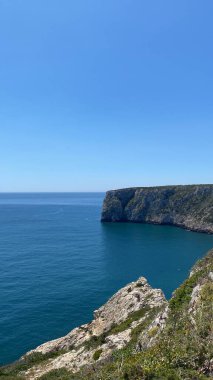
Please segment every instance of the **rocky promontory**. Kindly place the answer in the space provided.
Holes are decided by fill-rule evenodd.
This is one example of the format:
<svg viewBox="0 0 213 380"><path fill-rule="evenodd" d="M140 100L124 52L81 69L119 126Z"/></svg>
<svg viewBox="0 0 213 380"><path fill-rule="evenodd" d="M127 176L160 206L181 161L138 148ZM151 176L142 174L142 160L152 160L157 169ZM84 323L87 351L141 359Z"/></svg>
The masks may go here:
<svg viewBox="0 0 213 380"><path fill-rule="evenodd" d="M94 312L94 319L89 323L74 329L67 335L61 338L46 343L29 352L28 356L39 354L49 357L48 362L33 367L25 374L29 380L38 378L43 374L57 368L65 368L75 373L82 368L80 367L93 365L97 361L105 361L112 356L113 351L124 348L130 342L132 331L143 322L149 319L151 314L153 319L166 307L167 303L162 290L152 288L144 277L140 277L136 282L133 282L121 289L101 307Z"/></svg>
<svg viewBox="0 0 213 380"><path fill-rule="evenodd" d="M130 188L108 191L104 200L101 218L102 222L124 222L145 223L173 225L200 232L213 233L213 184L208 185L190 185L168 186Z"/></svg>
<svg viewBox="0 0 213 380"><path fill-rule="evenodd" d="M174 293L168 302L160 289L153 289L143 277L119 290L107 303L94 312L94 319L89 323L76 328L64 337L45 343L23 356L20 360L13 364L0 368L0 380L7 380L147 380L208 380L213 378L213 249L193 267L189 276L184 282Z"/></svg>

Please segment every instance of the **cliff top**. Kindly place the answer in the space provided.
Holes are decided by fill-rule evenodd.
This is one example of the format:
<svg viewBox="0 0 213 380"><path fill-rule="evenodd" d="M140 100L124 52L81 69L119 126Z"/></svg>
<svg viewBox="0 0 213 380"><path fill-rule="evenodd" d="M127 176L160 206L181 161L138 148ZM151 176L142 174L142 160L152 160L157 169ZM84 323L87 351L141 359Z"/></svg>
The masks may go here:
<svg viewBox="0 0 213 380"><path fill-rule="evenodd" d="M183 188L187 189L187 188L202 187L213 187L213 184L181 184L177 185L165 185L147 186L142 186L130 187L114 189L107 190L106 193L113 191L119 191L132 190L149 189L151 190L156 189L170 189L179 188Z"/></svg>

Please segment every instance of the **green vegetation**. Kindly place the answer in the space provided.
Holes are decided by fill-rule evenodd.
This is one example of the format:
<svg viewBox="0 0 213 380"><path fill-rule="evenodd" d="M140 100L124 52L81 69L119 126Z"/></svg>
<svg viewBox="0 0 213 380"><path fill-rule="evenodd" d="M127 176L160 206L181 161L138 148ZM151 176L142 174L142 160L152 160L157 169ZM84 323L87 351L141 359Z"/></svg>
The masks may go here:
<svg viewBox="0 0 213 380"><path fill-rule="evenodd" d="M53 370L44 375L40 377L40 380L72 380L76 379L75 375L72 375L69 371L64 368L60 368L62 369Z"/></svg>
<svg viewBox="0 0 213 380"><path fill-rule="evenodd" d="M148 307L144 307L144 308L130 314L128 318L124 321L117 325L113 325L108 331L98 336L93 335L90 340L89 340L83 344L87 349L93 349L105 343L105 341L106 337L115 334L117 334L129 328L132 323L132 322L137 321L145 316L147 312L148 312L150 308Z"/></svg>
<svg viewBox="0 0 213 380"><path fill-rule="evenodd" d="M22 373L26 371L33 366L41 363L44 362L49 359L54 358L64 353L66 351L60 351L56 352L52 352L45 354L44 354L37 352L27 355L26 356L10 365L6 366L0 368L0 379L3 380L12 380L17 378L18 379L22 380L23 378Z"/></svg>
<svg viewBox="0 0 213 380"><path fill-rule="evenodd" d="M93 355L93 358L95 361L98 360L101 355L103 351L102 349L98 349L100 350L96 350Z"/></svg>
<svg viewBox="0 0 213 380"><path fill-rule="evenodd" d="M170 301L170 308L172 312L176 312L179 310L183 309L184 306L187 305L190 299L193 288L194 288L200 279L207 277L208 273L209 272L213 270L213 250L212 250L201 260L198 261L193 268L193 271L191 276L187 279L184 282L175 292L173 297ZM212 297L211 292L210 293L210 297Z"/></svg>
<svg viewBox="0 0 213 380"><path fill-rule="evenodd" d="M200 271L195 273L184 282L175 292L173 297L170 301L170 307L171 311L175 312L183 308L183 305L188 303L190 300L192 291L201 275L204 274L204 271Z"/></svg>
<svg viewBox="0 0 213 380"><path fill-rule="evenodd" d="M159 329L156 325L155 327L151 328L148 332L148 336L151 338L155 336L157 333Z"/></svg>
<svg viewBox="0 0 213 380"><path fill-rule="evenodd" d="M135 346L137 342L139 336L150 324L153 320L156 315L160 312L160 308L156 308L158 307L150 309L150 310L147 317L137 326L131 331L131 341L129 345L133 349Z"/></svg>
<svg viewBox="0 0 213 380"><path fill-rule="evenodd" d="M139 282L136 284L136 287L143 287L145 285L143 283Z"/></svg>
<svg viewBox="0 0 213 380"><path fill-rule="evenodd" d="M144 307L144 308L134 312L131 314L129 316L126 320L122 322L118 325L113 326L109 331L107 335L117 334L127 329L131 326L132 322L137 321L145 316L146 314L150 309L149 307Z"/></svg>
<svg viewBox="0 0 213 380"><path fill-rule="evenodd" d="M108 334L106 333L104 333L98 336L94 335L93 335L90 340L89 340L82 344L84 345L82 346L86 347L89 351L89 349L94 349L101 345L105 343L105 339Z"/></svg>

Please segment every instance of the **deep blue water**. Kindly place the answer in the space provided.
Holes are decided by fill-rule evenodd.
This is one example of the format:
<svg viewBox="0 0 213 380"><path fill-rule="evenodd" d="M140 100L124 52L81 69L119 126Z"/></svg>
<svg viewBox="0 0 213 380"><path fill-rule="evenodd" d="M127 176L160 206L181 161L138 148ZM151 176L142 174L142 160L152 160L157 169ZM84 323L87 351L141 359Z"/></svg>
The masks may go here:
<svg viewBox="0 0 213 380"><path fill-rule="evenodd" d="M189 232L175 227L134 224L100 224L100 215L104 193L66 193L64 194L0 194L0 308L0 364L13 361L25 352L48 340L64 335L75 326L91 320L93 310L99 307L117 290L130 281L136 280L139 276L144 275L154 287L161 287L168 298L172 292L184 279L194 262L213 246L213 235Z"/></svg>

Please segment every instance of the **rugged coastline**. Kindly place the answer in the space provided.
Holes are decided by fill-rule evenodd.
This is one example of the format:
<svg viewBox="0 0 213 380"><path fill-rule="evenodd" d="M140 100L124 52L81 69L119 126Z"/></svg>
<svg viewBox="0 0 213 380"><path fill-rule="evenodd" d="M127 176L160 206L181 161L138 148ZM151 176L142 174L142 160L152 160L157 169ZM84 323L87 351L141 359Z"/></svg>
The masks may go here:
<svg viewBox="0 0 213 380"><path fill-rule="evenodd" d="M15 363L0 368L0 380L9 380L135 380L207 380L213 377L213 248L204 257L195 264L186 280L174 293L170 301L166 299L161 289L153 289L143 276L121 289L102 306L94 312L94 319L90 322L74 329L65 336L45 343L27 353ZM138 188L108 191L104 201L102 215L102 221L113 222L123 222L128 221L140 223L152 223L176 225L195 231L213 233L213 185L193 185L191 186L172 186L152 188Z"/></svg>
<svg viewBox="0 0 213 380"><path fill-rule="evenodd" d="M167 301L160 289L153 289L143 277L119 290L107 303L94 312L94 320L73 330L66 336L46 343L29 352L14 364L0 368L0 380L58 380L90 380L97 379L106 380L165 379L170 380L195 379L206 380L212 378L213 372L213 249L204 258L196 263L186 281L175 291L171 300Z"/></svg>
<svg viewBox="0 0 213 380"><path fill-rule="evenodd" d="M188 229L193 231L209 233L213 233L213 185L188 185L170 186L148 187L130 188L107 191L103 205L101 219L102 222L123 222L146 223L172 225Z"/></svg>

